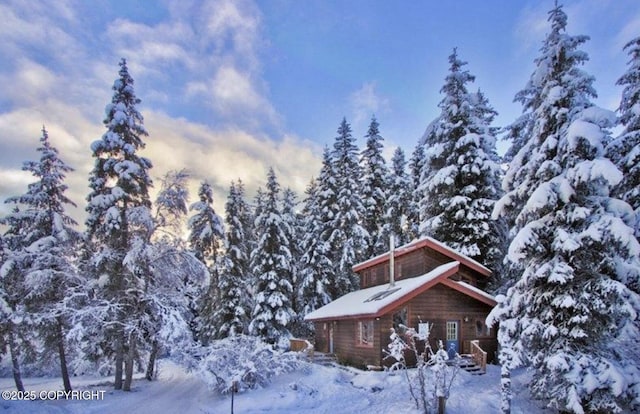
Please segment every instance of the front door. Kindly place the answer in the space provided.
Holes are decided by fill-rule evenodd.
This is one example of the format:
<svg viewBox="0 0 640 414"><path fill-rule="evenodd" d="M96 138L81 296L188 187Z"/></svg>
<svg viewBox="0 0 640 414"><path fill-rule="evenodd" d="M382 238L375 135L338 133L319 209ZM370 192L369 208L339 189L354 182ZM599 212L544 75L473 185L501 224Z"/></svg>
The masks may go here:
<svg viewBox="0 0 640 414"><path fill-rule="evenodd" d="M449 359L453 359L459 351L459 321L447 321L446 326L446 350L449 356Z"/></svg>

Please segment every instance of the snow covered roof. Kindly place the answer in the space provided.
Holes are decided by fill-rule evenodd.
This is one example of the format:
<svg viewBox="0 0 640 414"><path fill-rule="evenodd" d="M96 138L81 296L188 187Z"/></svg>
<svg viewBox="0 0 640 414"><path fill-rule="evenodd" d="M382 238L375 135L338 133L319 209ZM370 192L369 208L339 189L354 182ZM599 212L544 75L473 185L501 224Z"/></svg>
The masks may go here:
<svg viewBox="0 0 640 414"><path fill-rule="evenodd" d="M396 281L394 286L387 284L375 286L349 293L318 309L308 314L304 319L314 321L357 318L363 317L370 318L379 317L401 304L406 302L437 284L442 283L492 306L496 304L494 298L485 292L463 282L458 282L447 279L458 271L460 263L456 261L444 264L421 276Z"/></svg>
<svg viewBox="0 0 640 414"><path fill-rule="evenodd" d="M476 271L485 276L491 276L491 270L475 260L454 250L443 243L436 240L430 237L423 237L425 238L417 239L394 250L394 257L398 257L424 247L428 247L458 262L463 265ZM353 266L353 271L357 272L389 260L389 253L387 252L360 263Z"/></svg>

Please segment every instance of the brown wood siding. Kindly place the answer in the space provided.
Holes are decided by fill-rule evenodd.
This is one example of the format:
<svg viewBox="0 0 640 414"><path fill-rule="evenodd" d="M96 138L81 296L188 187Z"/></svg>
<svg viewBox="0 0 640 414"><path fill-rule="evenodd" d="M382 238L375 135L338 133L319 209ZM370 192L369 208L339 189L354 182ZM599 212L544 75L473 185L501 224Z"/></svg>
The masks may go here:
<svg viewBox="0 0 640 414"><path fill-rule="evenodd" d="M439 340L446 341L446 321L458 321L460 353L470 353L470 340L479 340L481 348L488 352L488 361L494 361L497 344L495 329L491 333L490 337L478 337L477 332L476 321L485 319L490 311L491 307L452 289L441 285L436 285L407 303L400 306L374 321L374 348L356 347L357 320L342 320L334 322L334 348L340 362L358 367L365 367L369 365L390 365L393 361L386 358L385 352L390 341L390 329L393 325L392 320L392 314L404 306L408 306L408 320L409 326L417 330L419 321L433 323L430 339L430 344L435 352ZM318 332L324 332L321 328Z"/></svg>
<svg viewBox="0 0 640 414"><path fill-rule="evenodd" d="M380 331L378 321L374 320L374 341L373 347L366 347L356 346L357 320L341 320L334 322L334 350L339 362L343 364L362 368L366 368L367 365L380 365L380 360L379 356L380 350L380 337L375 333Z"/></svg>
<svg viewBox="0 0 640 414"><path fill-rule="evenodd" d="M399 280L422 275L427 272L425 270L424 255L423 250L418 250L402 256L395 259L395 279ZM373 286L384 284L389 282L389 263L385 262L364 270L359 273L361 284L361 288L367 288ZM371 276L364 277L365 271ZM452 261L449 258L448 262ZM439 264L433 267L437 267Z"/></svg>
<svg viewBox="0 0 640 414"><path fill-rule="evenodd" d="M433 350L437 349L438 340L446 341L446 321L459 321L459 332L460 350L463 354L467 352L468 341L477 339L492 344L483 350L491 353L488 357L489 361L493 360L497 345L495 338L495 332L492 332L492 338L478 337L476 330L476 319L485 320L492 308L487 305L443 285L437 285L418 296L410 302L410 322L412 327L416 328L420 320L433 324L430 340Z"/></svg>
<svg viewBox="0 0 640 414"><path fill-rule="evenodd" d="M453 260L443 254L426 247L421 249L408 253L395 259L395 279L399 280L419 276L429 272L441 265L446 263L450 263ZM367 288L373 286L384 284L389 282L389 265L387 261L361 271L359 274L361 288ZM462 280L472 285L482 288L486 285L486 277L483 276L465 266L460 266L459 274L452 277L453 280Z"/></svg>

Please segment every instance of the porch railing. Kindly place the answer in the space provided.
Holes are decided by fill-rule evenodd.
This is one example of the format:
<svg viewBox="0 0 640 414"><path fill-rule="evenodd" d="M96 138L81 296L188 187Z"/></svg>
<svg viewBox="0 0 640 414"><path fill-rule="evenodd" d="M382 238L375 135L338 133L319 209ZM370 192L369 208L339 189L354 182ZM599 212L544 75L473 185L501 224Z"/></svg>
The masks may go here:
<svg viewBox="0 0 640 414"><path fill-rule="evenodd" d="M480 367L483 372L486 372L487 355L486 351L482 350L479 344L479 340L470 340L471 348L471 353L474 363Z"/></svg>

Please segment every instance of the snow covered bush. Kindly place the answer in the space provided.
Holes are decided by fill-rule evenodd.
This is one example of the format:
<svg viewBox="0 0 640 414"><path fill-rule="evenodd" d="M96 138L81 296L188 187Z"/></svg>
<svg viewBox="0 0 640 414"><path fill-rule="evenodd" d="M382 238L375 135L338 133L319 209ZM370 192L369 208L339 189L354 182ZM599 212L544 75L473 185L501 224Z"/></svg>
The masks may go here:
<svg viewBox="0 0 640 414"><path fill-rule="evenodd" d="M418 333L410 327L402 337L391 327L390 343L384 359L393 359L397 361L391 366L390 370L402 370L406 378L410 394L415 403L417 408L426 414L440 412L440 405L443 410L450 393L451 386L459 371L459 354L451 361L441 341L438 341L438 350L434 352L429 343L429 335L432 325L429 324L425 332ZM409 370L406 358L408 355L415 358L416 362L415 369Z"/></svg>
<svg viewBox="0 0 640 414"><path fill-rule="evenodd" d="M235 381L240 392L265 386L276 376L299 368L301 363L294 353L283 352L264 342L258 337L239 335L219 340L215 340L207 347L201 349L200 353L191 362L193 371L203 379L209 388L220 393L226 394L230 391Z"/></svg>

